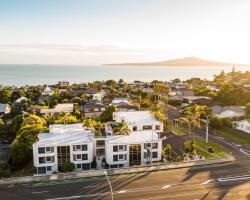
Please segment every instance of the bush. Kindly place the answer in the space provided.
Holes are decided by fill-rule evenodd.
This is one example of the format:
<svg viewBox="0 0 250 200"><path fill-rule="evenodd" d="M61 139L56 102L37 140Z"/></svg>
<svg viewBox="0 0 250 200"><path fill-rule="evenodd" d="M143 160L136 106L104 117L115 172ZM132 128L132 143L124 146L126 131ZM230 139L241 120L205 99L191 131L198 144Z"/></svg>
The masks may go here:
<svg viewBox="0 0 250 200"><path fill-rule="evenodd" d="M213 128L222 128L223 124L223 120L219 117L217 116L215 116L211 118L210 121L210 126Z"/></svg>
<svg viewBox="0 0 250 200"><path fill-rule="evenodd" d="M0 164L0 178L7 178L11 176L10 170L7 164Z"/></svg>
<svg viewBox="0 0 250 200"><path fill-rule="evenodd" d="M75 168L75 167L74 163L68 162L67 162L63 164L62 171L65 172L73 172Z"/></svg>
<svg viewBox="0 0 250 200"><path fill-rule="evenodd" d="M231 119L227 118L223 118L222 120L223 124L223 126L230 128L232 128L232 123Z"/></svg>

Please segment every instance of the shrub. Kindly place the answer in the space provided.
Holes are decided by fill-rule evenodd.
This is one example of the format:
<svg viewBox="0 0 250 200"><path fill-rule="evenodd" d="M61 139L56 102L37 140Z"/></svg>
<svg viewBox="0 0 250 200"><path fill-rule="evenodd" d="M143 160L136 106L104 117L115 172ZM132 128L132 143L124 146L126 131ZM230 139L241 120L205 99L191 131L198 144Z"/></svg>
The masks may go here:
<svg viewBox="0 0 250 200"><path fill-rule="evenodd" d="M210 121L210 126L213 128L222 128L223 124L223 120L219 117L217 116L215 116L211 118Z"/></svg>
<svg viewBox="0 0 250 200"><path fill-rule="evenodd" d="M231 119L227 118L223 118L222 120L223 124L223 126L230 128L232 128L232 123Z"/></svg>
<svg viewBox="0 0 250 200"><path fill-rule="evenodd" d="M75 167L74 163L70 162L67 162L63 164L62 171L65 172L70 172L74 171Z"/></svg>

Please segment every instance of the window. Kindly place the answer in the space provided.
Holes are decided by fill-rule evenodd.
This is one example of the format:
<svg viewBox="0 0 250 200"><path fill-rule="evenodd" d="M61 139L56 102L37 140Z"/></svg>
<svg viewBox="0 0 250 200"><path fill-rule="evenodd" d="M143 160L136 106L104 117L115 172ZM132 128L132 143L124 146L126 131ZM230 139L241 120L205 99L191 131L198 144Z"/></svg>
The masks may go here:
<svg viewBox="0 0 250 200"><path fill-rule="evenodd" d="M144 149L152 148L151 147L151 143L145 143L144 145Z"/></svg>
<svg viewBox="0 0 250 200"><path fill-rule="evenodd" d="M152 158L158 158L158 152L152 152Z"/></svg>
<svg viewBox="0 0 250 200"><path fill-rule="evenodd" d="M105 154L105 149L96 149L96 155L99 156L104 156Z"/></svg>
<svg viewBox="0 0 250 200"><path fill-rule="evenodd" d="M39 157L39 164L41 164L45 163L45 157Z"/></svg>
<svg viewBox="0 0 250 200"><path fill-rule="evenodd" d="M76 145L75 148L76 152L78 150L81 150L81 146L80 145Z"/></svg>
<svg viewBox="0 0 250 200"><path fill-rule="evenodd" d="M76 160L80 160L81 158L81 154L77 154L76 156Z"/></svg>
<svg viewBox="0 0 250 200"><path fill-rule="evenodd" d="M126 149L126 145L119 145L119 151L125 151Z"/></svg>
<svg viewBox="0 0 250 200"><path fill-rule="evenodd" d="M143 130L152 130L152 126L150 125L145 125L144 127L143 125Z"/></svg>
<svg viewBox="0 0 250 200"><path fill-rule="evenodd" d="M126 154L119 154L118 160L126 160Z"/></svg>
<svg viewBox="0 0 250 200"><path fill-rule="evenodd" d="M81 149L82 147L82 151L87 151L88 149L88 145L86 144L84 145L82 145Z"/></svg>
<svg viewBox="0 0 250 200"><path fill-rule="evenodd" d="M88 154L82 154L82 160L88 160Z"/></svg>
<svg viewBox="0 0 250 200"><path fill-rule="evenodd" d="M81 164L77 164L76 167L77 169L81 169L82 168Z"/></svg>
<svg viewBox="0 0 250 200"><path fill-rule="evenodd" d="M51 166L47 166L47 171L52 171L52 167Z"/></svg>
<svg viewBox="0 0 250 200"><path fill-rule="evenodd" d="M113 152L117 152L118 150L118 146L113 146Z"/></svg>
<svg viewBox="0 0 250 200"><path fill-rule="evenodd" d="M157 130L161 130L161 125L156 125L155 128Z"/></svg>
<svg viewBox="0 0 250 200"><path fill-rule="evenodd" d="M46 174L46 167L38 167L37 169L37 173L40 174Z"/></svg>
<svg viewBox="0 0 250 200"><path fill-rule="evenodd" d="M133 131L137 131L137 126L133 126Z"/></svg>
<svg viewBox="0 0 250 200"><path fill-rule="evenodd" d="M51 162L52 161L51 157L46 157L46 162Z"/></svg>
<svg viewBox="0 0 250 200"><path fill-rule="evenodd" d="M113 161L118 161L118 155L113 155Z"/></svg>
<svg viewBox="0 0 250 200"><path fill-rule="evenodd" d="M97 140L96 143L97 148L98 147L102 147L105 146L105 141L103 140Z"/></svg>
<svg viewBox="0 0 250 200"><path fill-rule="evenodd" d="M82 164L82 169L85 170L89 170L90 168L90 164Z"/></svg>
<svg viewBox="0 0 250 200"><path fill-rule="evenodd" d="M38 149L38 153L41 154L45 153L45 148L43 147L39 147Z"/></svg>
<svg viewBox="0 0 250 200"><path fill-rule="evenodd" d="M152 146L153 149L157 149L158 147L158 143L153 143Z"/></svg>

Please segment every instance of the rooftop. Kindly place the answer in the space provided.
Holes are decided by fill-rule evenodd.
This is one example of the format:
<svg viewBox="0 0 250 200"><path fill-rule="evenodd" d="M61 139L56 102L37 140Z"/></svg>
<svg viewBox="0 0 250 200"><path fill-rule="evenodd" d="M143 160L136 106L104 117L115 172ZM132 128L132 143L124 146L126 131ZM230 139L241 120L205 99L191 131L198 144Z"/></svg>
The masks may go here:
<svg viewBox="0 0 250 200"><path fill-rule="evenodd" d="M108 137L107 138L107 142L111 144L133 144L144 143L148 142L157 141L161 140L158 136L156 132L151 130L145 130L143 131L135 131L133 132L129 135L115 135Z"/></svg>
<svg viewBox="0 0 250 200"><path fill-rule="evenodd" d="M0 113L5 113L8 106L8 104L1 104L0 102Z"/></svg>
<svg viewBox="0 0 250 200"><path fill-rule="evenodd" d="M39 139L35 144L39 146L45 146L64 145L77 144L88 143L92 142L93 134L93 132L89 130L85 130L82 128L82 124L63 125L61 124L59 125L50 125L49 129L49 133L41 133L38 135L38 139Z"/></svg>
<svg viewBox="0 0 250 200"><path fill-rule="evenodd" d="M54 108L50 109L41 109L41 113L45 114L54 113L59 113L66 112L70 113L73 112L73 103L65 103L63 104L57 104Z"/></svg>
<svg viewBox="0 0 250 200"><path fill-rule="evenodd" d="M161 123L148 111L134 111L130 112L115 112L114 115L114 119L119 121L123 120L127 122L127 124L135 124L139 123L144 124L148 124L148 125L156 123Z"/></svg>

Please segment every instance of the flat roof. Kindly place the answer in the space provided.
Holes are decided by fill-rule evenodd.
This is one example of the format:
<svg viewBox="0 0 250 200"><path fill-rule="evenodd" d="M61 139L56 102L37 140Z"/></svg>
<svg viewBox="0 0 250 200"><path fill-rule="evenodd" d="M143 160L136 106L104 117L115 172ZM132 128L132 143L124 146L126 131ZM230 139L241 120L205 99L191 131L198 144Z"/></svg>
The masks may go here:
<svg viewBox="0 0 250 200"><path fill-rule="evenodd" d="M129 135L113 135L109 137L106 138L107 143L112 144L133 144L144 143L157 142L163 140L160 138L158 138L158 134L154 131L150 130L144 130L142 131L134 131Z"/></svg>
<svg viewBox="0 0 250 200"><path fill-rule="evenodd" d="M150 124L161 123L160 121L155 118L153 114L152 114L148 111L133 111L129 112L114 112L115 120L123 120L127 122L129 124L136 124L138 123L150 125Z"/></svg>
<svg viewBox="0 0 250 200"><path fill-rule="evenodd" d="M41 113L45 114L54 113L60 113L65 112L72 113L73 111L73 103L65 103L63 104L57 104L54 108L50 109L41 109Z"/></svg>
<svg viewBox="0 0 250 200"><path fill-rule="evenodd" d="M40 146L59 146L75 144L91 143L94 136L93 132L90 130L85 130L82 128L82 124L75 124L65 125L59 124L61 125L51 125L49 128L49 133L42 133L38 134L38 140L35 144L35 145Z"/></svg>

